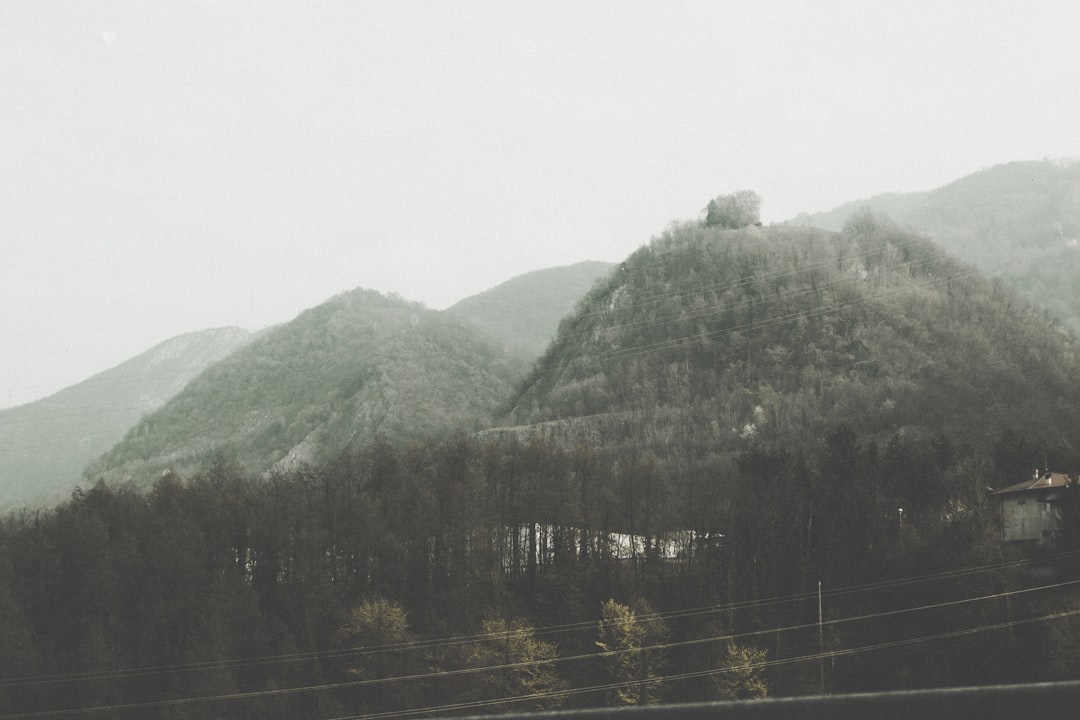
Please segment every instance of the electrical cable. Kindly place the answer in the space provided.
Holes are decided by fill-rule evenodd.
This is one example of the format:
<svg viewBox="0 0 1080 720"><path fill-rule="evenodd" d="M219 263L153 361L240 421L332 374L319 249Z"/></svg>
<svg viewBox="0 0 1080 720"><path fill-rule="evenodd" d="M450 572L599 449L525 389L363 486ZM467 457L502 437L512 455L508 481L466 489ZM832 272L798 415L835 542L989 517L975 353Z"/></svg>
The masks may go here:
<svg viewBox="0 0 1080 720"><path fill-rule="evenodd" d="M439 649L485 641L504 634L500 633L477 633L416 641L248 658L238 658L187 663L56 675L0 678L0 688L16 686L51 684L87 680L105 680L173 673L242 668L272 664L357 656L368 656L405 650L422 650ZM1038 559L1021 559L917 576L911 576L826 590L821 597L829 599L861 593L965 577L974 574L1021 568L1030 565L1064 561L1080 557L1080 551L1057 554ZM816 592L803 593L638 615L634 618L640 622L662 621L707 615L760 609L783 604L804 602L818 597ZM540 637L596 628L596 619L534 628L534 634Z"/></svg>
<svg viewBox="0 0 1080 720"><path fill-rule="evenodd" d="M437 712L447 712L509 703L550 699L637 686L644 684L660 683L704 677L725 672L755 670L783 665L852 656L871 651L909 646L922 643L1011 628L1033 623L1070 617L1080 614L1080 609L1049 614L1043 616L972 628L868 645L855 648L834 650L756 663L697 671L622 682L491 699L456 703L416 709L337 717L327 720L381 720Z"/></svg>
<svg viewBox="0 0 1080 720"><path fill-rule="evenodd" d="M668 650L679 647L738 640L765 635L818 628L817 622L803 625L768 629L631 648L542 660L534 660L488 666L437 671L406 676L369 679L306 686L153 701L40 711L0 715L0 720L20 720L39 717L108 712L184 705L199 702L215 702L278 696L301 692L316 692L379 684L475 674L540 666L550 666L570 662L616 656L627 653ZM884 642L852 649L837 649L810 655L766 661L755 666L763 667L860 653L864 651L903 646L930 640L955 637L1080 614L1080 609L953 631L924 637ZM1060 589L1080 584L1080 579L1017 591L1005 592L917 607L831 620L823 624L830 625L875 619L904 613L917 612L1029 593ZM645 682L663 682L713 674L726 670L721 668L600 686L484 701L478 701L486 705L599 691L616 687L639 685ZM397 713L350 716L355 720L404 716L420 713L449 711L469 707L460 703ZM493 633L496 639L506 633Z"/></svg>

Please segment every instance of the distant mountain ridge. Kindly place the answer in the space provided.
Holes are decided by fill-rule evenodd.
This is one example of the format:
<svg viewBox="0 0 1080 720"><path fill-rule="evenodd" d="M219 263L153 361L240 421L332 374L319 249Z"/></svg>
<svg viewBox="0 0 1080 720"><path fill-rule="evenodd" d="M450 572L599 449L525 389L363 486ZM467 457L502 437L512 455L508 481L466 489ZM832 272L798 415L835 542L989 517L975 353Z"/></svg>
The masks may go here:
<svg viewBox="0 0 1080 720"><path fill-rule="evenodd" d="M585 261L571 265L544 269L516 276L491 289L464 299L447 309L445 313L468 320L477 327L499 339L515 352L528 356L537 357L544 351L556 334L559 323L596 282L610 271L615 264L601 261Z"/></svg>
<svg viewBox="0 0 1080 720"><path fill-rule="evenodd" d="M203 373L161 409L143 419L126 437L87 469L87 480L132 478L145 481L166 468L181 472L202 466L221 453L257 473L330 460L351 443L364 443L379 435L396 444L462 429L472 430L487 422L493 407L504 399L527 366L527 359L506 352L460 320L394 296L359 289L336 296L277 327Z"/></svg>
<svg viewBox="0 0 1080 720"><path fill-rule="evenodd" d="M939 188L922 192L884 194L843 204L827 212L802 214L787 223L841 230L850 215L865 208L889 216L896 224L936 239L944 249L992 276L997 276L1055 314L1075 332L1080 332L1080 161L1073 160L1016 161L981 170Z"/></svg>
<svg viewBox="0 0 1080 720"><path fill-rule="evenodd" d="M90 482L101 476L103 465L95 462L86 476L83 472L123 438L145 414L157 410L205 370L237 348L278 331L280 326L252 334L237 328L209 330L174 338L107 372L66 389L47 399L0 413L0 460L6 460L0 472L0 511L31 502L49 503L64 497L81 477ZM587 262L523 274L441 312L423 310L419 305L393 297L383 301L407 305L411 323L425 317L423 325L443 325L445 337L461 335L466 342L497 343L503 348L489 347L492 359L518 378L554 335L559 322L596 280L610 269L611 263ZM357 417L369 412L372 431L398 439L430 432L433 426L420 418L407 422L384 410L390 397L367 398L353 402L365 406L357 411ZM286 446L269 452L277 456L274 464L283 467L326 455L329 451L311 436L299 442L280 438ZM203 437L200 450L175 443L166 462L159 458L160 469L183 457L178 467L197 464L192 458L206 458L208 447L232 448L229 442L214 443ZM104 473L115 479L154 460L128 460ZM420 362L398 347L394 362L399 373ZM347 298L372 297L366 290L338 295L327 303L356 304ZM486 407L463 421L462 427L474 430L489 411ZM421 384L410 381L382 391L417 393ZM199 409L196 413L219 425L222 419L213 412ZM310 363L309 378L317 378L327 368ZM391 347L402 339L392 334L376 341ZM459 407L477 409L464 396ZM494 386L506 390L504 376ZM422 405L423 401L413 397L407 404ZM111 394L106 387L117 386L122 390ZM353 382L365 383L362 371ZM80 418L93 427L79 427ZM190 411L199 403L187 400ZM403 429L410 424L416 433Z"/></svg>
<svg viewBox="0 0 1080 720"><path fill-rule="evenodd" d="M582 442L656 445L658 457L670 454L675 437L717 457L743 451L747 443L766 439L808 447L825 429L824 417L846 418L881 441L899 431L927 437L948 427L967 427L984 441L1025 412L1048 428L1070 425L1070 386L1060 380L1074 375L1062 329L996 283L984 284L975 268L957 261L908 229L929 232L940 246L983 251L978 269L1007 266L1001 277L1043 303L1022 281L1033 268L1067 269L1080 233L1080 164L1043 162L1000 165L928 193L894 194L852 203L827 214L801 216L790 226L723 231L679 222L620 264L589 262L524 274L440 312L364 289L341 294L270 332L198 378L90 467L85 478L147 477L166 468L190 471L222 452L258 472L327 459L342 448L380 435L398 444L451 431L485 429L497 407L514 409L495 425L540 429L554 436L568 428ZM1065 273L1036 283L1059 305L1070 302ZM1050 350L1029 357L1003 343L1000 328L1007 328L1011 342ZM958 310L999 323L960 322ZM1023 377L1037 375L1035 392L1025 392ZM1058 307L1055 311L1071 328L1080 322ZM863 211L868 208L893 218L892 224ZM840 233L814 230L810 224L840 228ZM1039 384L1053 380L1054 393Z"/></svg>
<svg viewBox="0 0 1080 720"><path fill-rule="evenodd" d="M160 407L207 367L240 348L251 339L252 334L239 328L219 328L189 333L172 338L125 362L46 398L0 412L0 509L28 503L45 502L67 494L79 479L86 465L121 439L126 431L145 414Z"/></svg>
<svg viewBox="0 0 1080 720"><path fill-rule="evenodd" d="M560 323L555 339L527 375L528 355L510 351L456 315L363 289L341 294L273 330L201 375L163 408L147 417L87 471L87 479L149 478L169 467L181 473L203 466L221 453L257 473L326 461L351 444L382 436L398 445L455 431L532 432L603 448L652 449L656 457L711 457L725 463L761 440L815 453L815 443L841 418L880 443L899 432L909 439L959 432L985 448L1021 416L1063 454L1073 453L1071 438L1054 432L1078 425L1080 376L1074 339L1015 294L941 251L932 242L866 213L851 218L842 234L809 228L774 227L724 231L690 222L674 226L603 275ZM500 421L493 414L507 406L513 410Z"/></svg>

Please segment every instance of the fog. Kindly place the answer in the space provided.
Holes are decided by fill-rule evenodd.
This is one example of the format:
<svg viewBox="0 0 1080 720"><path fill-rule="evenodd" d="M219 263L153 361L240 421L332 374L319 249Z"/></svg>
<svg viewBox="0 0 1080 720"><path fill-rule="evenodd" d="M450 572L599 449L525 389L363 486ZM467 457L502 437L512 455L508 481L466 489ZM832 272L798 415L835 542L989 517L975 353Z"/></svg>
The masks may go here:
<svg viewBox="0 0 1080 720"><path fill-rule="evenodd" d="M645 2L291 2L25 2L0 3L0 407L31 401L104 370L178 333L231 324L253 330L288 319L344 289L370 287L441 308L523 272L590 259L618 261L674 220L696 217L711 196L747 187L761 194L766 223L883 192L931 189L998 162L1077 155L1080 100L1074 91L1080 6L1069 3L906 3L885 8L865 3Z"/></svg>

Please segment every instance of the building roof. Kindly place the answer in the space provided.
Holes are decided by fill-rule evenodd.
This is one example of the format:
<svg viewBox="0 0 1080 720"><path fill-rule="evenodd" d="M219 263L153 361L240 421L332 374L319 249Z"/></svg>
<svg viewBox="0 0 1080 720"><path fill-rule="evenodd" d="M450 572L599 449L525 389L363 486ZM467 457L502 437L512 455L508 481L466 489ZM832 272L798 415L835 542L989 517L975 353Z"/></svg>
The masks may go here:
<svg viewBox="0 0 1080 720"><path fill-rule="evenodd" d="M1043 471L1035 473L1032 478L996 491L991 494L996 495L1001 495L1013 493L1043 491L1041 490L1064 488L1077 483L1077 476L1056 472Z"/></svg>

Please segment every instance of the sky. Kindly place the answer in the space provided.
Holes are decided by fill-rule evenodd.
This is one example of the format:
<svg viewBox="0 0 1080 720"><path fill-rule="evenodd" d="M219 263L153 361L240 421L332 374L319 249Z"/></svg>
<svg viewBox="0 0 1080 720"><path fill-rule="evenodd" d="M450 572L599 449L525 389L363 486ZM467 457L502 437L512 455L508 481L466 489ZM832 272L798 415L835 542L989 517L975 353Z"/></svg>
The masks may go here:
<svg viewBox="0 0 1080 720"><path fill-rule="evenodd" d="M928 190L1002 162L1080 156L1080 2L830 2L450 1L228 2L3 0L0 4L0 408L32 401L104 371L180 333L227 325L254 330L280 323L340 292L360 287L392 292L439 310L524 272L589 260L620 261L674 221L695 219L710 197L744 188L759 192L766 224L884 192Z"/></svg>

